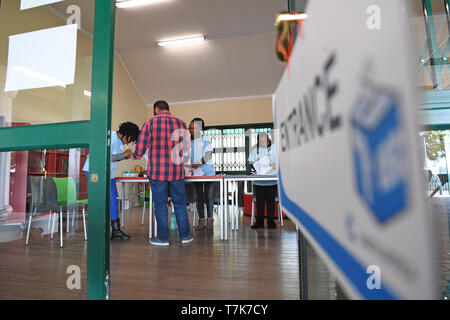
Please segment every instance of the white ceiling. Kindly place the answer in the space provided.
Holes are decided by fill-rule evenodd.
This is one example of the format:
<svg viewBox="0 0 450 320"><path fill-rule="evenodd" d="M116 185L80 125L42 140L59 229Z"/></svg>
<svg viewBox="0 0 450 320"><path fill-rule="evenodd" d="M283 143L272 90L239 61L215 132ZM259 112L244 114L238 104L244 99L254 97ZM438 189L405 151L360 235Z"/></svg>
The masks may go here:
<svg viewBox="0 0 450 320"><path fill-rule="evenodd" d="M287 10L287 0L171 0L136 8L122 9L116 8L116 49L147 106L160 99L167 100L171 105L208 100L214 100L268 96L274 92L285 66L276 60L275 47L276 33L274 23L276 13ZM78 4L82 10L82 27L92 34L94 5L92 0L68 0L52 6L62 13L71 4ZM156 46L157 41L185 36L194 35L205 35L207 39L205 43L181 47L163 48Z"/></svg>

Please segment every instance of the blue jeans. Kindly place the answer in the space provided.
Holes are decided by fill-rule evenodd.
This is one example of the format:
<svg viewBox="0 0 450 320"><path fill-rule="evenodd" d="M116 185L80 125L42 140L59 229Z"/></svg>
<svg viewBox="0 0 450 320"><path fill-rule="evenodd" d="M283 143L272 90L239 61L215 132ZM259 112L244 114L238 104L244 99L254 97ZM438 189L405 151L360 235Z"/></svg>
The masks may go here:
<svg viewBox="0 0 450 320"><path fill-rule="evenodd" d="M113 221L117 220L119 218L118 211L118 195L116 182L115 178L111 179L110 194L110 220ZM87 171L83 171L87 178L89 183L89 174Z"/></svg>
<svg viewBox="0 0 450 320"><path fill-rule="evenodd" d="M169 241L168 214L168 196L170 194L174 208L180 239L185 239L189 237L190 233L190 226L188 218L188 214L186 205L185 182L184 180L169 181L158 181L149 179L154 200L155 214L157 222L157 230L158 238L163 241Z"/></svg>

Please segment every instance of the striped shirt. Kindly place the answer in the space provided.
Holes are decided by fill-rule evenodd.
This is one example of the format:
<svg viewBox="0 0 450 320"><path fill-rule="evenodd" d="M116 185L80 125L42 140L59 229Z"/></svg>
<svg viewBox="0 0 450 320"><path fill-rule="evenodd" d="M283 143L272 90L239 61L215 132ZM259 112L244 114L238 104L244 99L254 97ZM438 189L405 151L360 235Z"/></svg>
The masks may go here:
<svg viewBox="0 0 450 320"><path fill-rule="evenodd" d="M136 144L134 155L135 159L140 159L148 149L148 177L153 180L160 181L172 181L184 179L183 152L184 149L189 150L189 136L185 122L179 119L166 110L162 110L158 115L147 120L144 124Z"/></svg>

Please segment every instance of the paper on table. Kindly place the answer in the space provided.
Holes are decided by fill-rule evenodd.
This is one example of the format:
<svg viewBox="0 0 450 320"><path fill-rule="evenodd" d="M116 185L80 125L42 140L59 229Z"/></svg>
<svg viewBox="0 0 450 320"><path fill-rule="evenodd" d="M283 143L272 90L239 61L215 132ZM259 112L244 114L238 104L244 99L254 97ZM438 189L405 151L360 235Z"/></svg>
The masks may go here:
<svg viewBox="0 0 450 320"><path fill-rule="evenodd" d="M255 169L257 174L263 175L269 172L272 168L270 165L270 161L268 157L266 156L265 156L260 159L261 160L256 161L253 165Z"/></svg>
<svg viewBox="0 0 450 320"><path fill-rule="evenodd" d="M200 167L199 167L195 169L194 167L192 171L193 175L194 176L203 176L205 175L203 171Z"/></svg>

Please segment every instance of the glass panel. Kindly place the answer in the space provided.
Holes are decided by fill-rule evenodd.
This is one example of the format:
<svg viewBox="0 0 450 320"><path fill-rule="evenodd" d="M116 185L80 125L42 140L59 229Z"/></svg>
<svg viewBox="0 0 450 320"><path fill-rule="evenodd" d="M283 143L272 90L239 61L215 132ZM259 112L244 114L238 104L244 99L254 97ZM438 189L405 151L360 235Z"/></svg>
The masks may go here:
<svg viewBox="0 0 450 320"><path fill-rule="evenodd" d="M14 122L23 125L29 125L71 121L88 120L90 116L92 49L92 38L86 30L92 30L95 1L86 0L80 1L29 1L12 0L1 2L0 9L0 126L12 126ZM34 7L22 10L21 6L28 7L31 3Z"/></svg>
<svg viewBox="0 0 450 320"><path fill-rule="evenodd" d="M72 149L32 150L0 153L0 237L0 299L84 299L86 295L86 259L87 241L85 241L85 230L87 235L88 208L87 201L87 179L81 170L88 152L87 148ZM19 275L22 281L10 281ZM62 234L63 246L67 250L60 250L61 241ZM58 216L62 211L62 218ZM68 281L70 275L74 276Z"/></svg>
<svg viewBox="0 0 450 320"><path fill-rule="evenodd" d="M425 159L424 165L425 175L426 191L430 199L431 211L435 224L435 230L438 241L438 268L440 276L439 283L443 299L450 296L450 287L449 283L450 275L450 242L449 238L450 214L449 172L450 162L450 129L443 131L426 131L420 133Z"/></svg>
<svg viewBox="0 0 450 320"><path fill-rule="evenodd" d="M419 87L426 91L435 90L450 90L450 76L448 68L448 61L450 48L449 39L449 17L446 12L443 0L433 0L429 1L431 10L426 5L428 15L424 14L423 0L413 0L411 3L411 17L419 66Z"/></svg>

